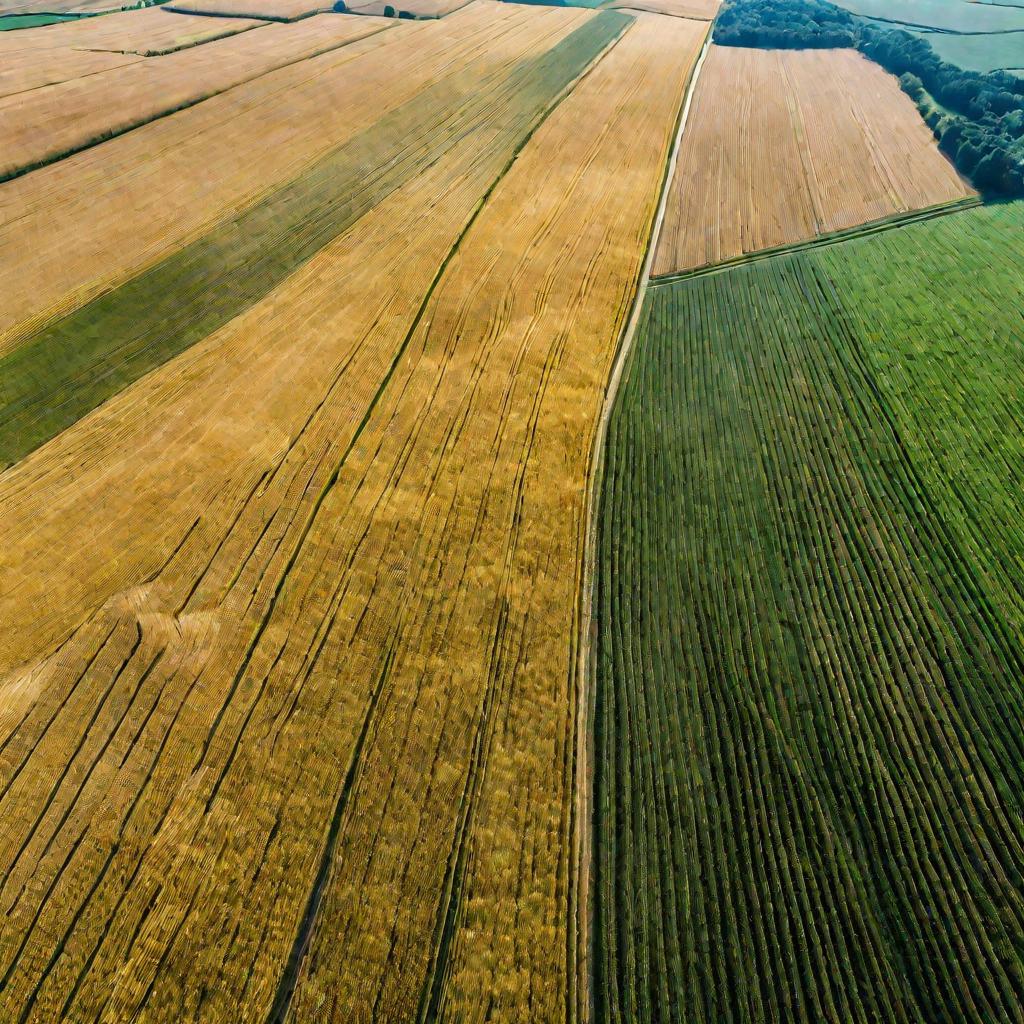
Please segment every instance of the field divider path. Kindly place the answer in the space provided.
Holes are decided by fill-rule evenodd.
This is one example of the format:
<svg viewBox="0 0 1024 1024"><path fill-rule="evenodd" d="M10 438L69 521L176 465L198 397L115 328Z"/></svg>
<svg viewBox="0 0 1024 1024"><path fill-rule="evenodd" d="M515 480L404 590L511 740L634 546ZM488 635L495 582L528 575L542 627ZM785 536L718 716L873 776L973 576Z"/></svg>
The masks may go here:
<svg viewBox="0 0 1024 1024"><path fill-rule="evenodd" d="M972 196L967 198L942 203L920 210L914 210L872 221L817 237L780 246L748 253L726 260L688 270L650 277L649 283L651 287L659 287L697 278L726 272L741 266L794 253L828 247L857 238L866 237L976 208L984 204L980 196Z"/></svg>
<svg viewBox="0 0 1024 1024"><path fill-rule="evenodd" d="M609 378L591 453L589 480L587 486L582 581L580 593L579 693L577 710L576 847L575 853L578 869L575 916L577 925L576 959L577 1013L579 1024L586 1024L593 1019L594 997L592 969L593 949L592 930L593 902L591 866L593 834L592 773L594 702L594 679L596 651L594 640L594 574L597 550L597 503L603 477L606 440L611 414L624 378L640 320L681 146L698 80L712 42L709 23L709 30L690 77L670 155L665 168L658 205L652 226L631 314L626 322Z"/></svg>

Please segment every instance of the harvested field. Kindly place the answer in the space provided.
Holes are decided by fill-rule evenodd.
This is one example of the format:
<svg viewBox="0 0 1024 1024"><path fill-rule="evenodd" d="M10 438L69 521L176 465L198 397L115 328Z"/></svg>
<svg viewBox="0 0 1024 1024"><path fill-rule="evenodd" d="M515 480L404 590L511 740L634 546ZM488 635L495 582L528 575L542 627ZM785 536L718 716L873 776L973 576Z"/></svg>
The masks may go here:
<svg viewBox="0 0 1024 1024"><path fill-rule="evenodd" d="M635 10L678 17L709 21L714 19L720 6L720 0L617 0L607 6L614 8Z"/></svg>
<svg viewBox="0 0 1024 1024"><path fill-rule="evenodd" d="M0 179L12 177L196 103L283 66L335 49L390 26L388 20L352 19L327 15L292 25L273 25L177 52L0 100ZM47 132L38 132L38 124L47 124Z"/></svg>
<svg viewBox="0 0 1024 1024"><path fill-rule="evenodd" d="M0 34L0 98L27 92L63 82L71 81L126 67L144 59L141 55L99 51L77 50L64 47L50 48L34 45L22 46L22 37L42 35L42 31L27 30Z"/></svg>
<svg viewBox="0 0 1024 1024"><path fill-rule="evenodd" d="M186 2L175 2L167 8L173 12L192 13L204 15L219 15L229 17L256 18L288 22L296 21L320 13L330 12L334 6L332 0L186 0Z"/></svg>
<svg viewBox="0 0 1024 1024"><path fill-rule="evenodd" d="M120 391L0 476L0 539L0 576L0 903L0 1017L32 1022L111 1020L351 1021L354 1007L372 1007L377 1019L454 1018L489 999L492 1020L565 1020L571 1000L576 591L587 463L607 369L635 288L683 89L706 25L637 23L559 106L564 91L631 23L619 14L508 7L496 18L495 43L457 41L451 23L474 24L472 10L409 28L411 72L425 59L441 61L409 95L356 131L365 103L335 122L341 140L290 178L254 196L255 180L233 169L218 195L252 195L251 203L220 225L197 218L159 265L129 253L135 276L85 302L75 294L63 319L25 320L4 356L6 380L51 377L43 418L111 374L122 376ZM99 359L62 378L51 370L89 350ZM339 70L338 83L361 83L358 60ZM31 383L7 413L20 417L33 396ZM17 447L27 428L28 418L3 436ZM53 537L69 556L54 567ZM49 345L62 356L32 359Z"/></svg>
<svg viewBox="0 0 1024 1024"><path fill-rule="evenodd" d="M1018 941L1024 932L1024 735L1021 682L1024 672L1024 449L1017 426L1024 417L1024 372L1016 298L1024 284L1020 245L1024 208L1018 204L956 213L911 226L656 287L648 294L631 371L611 421L600 531L597 682L597 1020L612 1022L668 1020L682 1006L688 1022L953 1021L969 1024L1019 1020L1024 988Z"/></svg>
<svg viewBox="0 0 1024 1024"><path fill-rule="evenodd" d="M241 19L222 19L170 14L158 8L109 15L101 18L78 19L42 30L0 34L0 98L125 67L138 62L143 57L164 54L248 30L267 23Z"/></svg>
<svg viewBox="0 0 1024 1024"><path fill-rule="evenodd" d="M894 78L853 50L772 51L712 46L702 72L672 185L672 190L654 264L654 274L663 275L802 240L899 213L965 198L974 194L938 150L932 134Z"/></svg>
<svg viewBox="0 0 1024 1024"><path fill-rule="evenodd" d="M45 30L20 32L15 36L0 38L0 51L6 59L10 53L30 51L37 54L36 61L49 63L63 58L70 51L109 51L151 56L164 54L239 33L266 23L260 21L230 18L203 17L172 13L160 7L111 14L103 17L78 19L49 27Z"/></svg>

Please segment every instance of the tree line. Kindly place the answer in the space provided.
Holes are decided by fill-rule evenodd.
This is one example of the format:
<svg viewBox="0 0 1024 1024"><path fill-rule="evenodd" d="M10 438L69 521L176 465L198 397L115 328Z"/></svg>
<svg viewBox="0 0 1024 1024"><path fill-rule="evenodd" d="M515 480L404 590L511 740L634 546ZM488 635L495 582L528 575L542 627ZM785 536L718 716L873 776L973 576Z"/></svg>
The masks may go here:
<svg viewBox="0 0 1024 1024"><path fill-rule="evenodd" d="M876 26L824 0L728 0L717 18L713 40L720 45L794 49L853 47L899 78L902 89L914 100L941 147L960 172L980 191L991 196L1024 196L1024 79L1005 72L978 73L941 60L927 41L900 30Z"/></svg>

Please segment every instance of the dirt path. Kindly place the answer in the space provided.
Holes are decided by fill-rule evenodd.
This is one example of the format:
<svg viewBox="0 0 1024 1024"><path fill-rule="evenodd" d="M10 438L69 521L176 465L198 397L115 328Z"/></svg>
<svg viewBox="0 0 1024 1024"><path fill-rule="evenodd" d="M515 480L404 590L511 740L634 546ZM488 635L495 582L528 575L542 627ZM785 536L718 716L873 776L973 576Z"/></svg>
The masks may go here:
<svg viewBox="0 0 1024 1024"><path fill-rule="evenodd" d="M699 76L711 44L710 24L709 31L693 70L680 115L678 127L662 184L660 198L631 314L625 326L608 384L591 454L591 468L587 497L586 530L581 590L578 703L577 708L577 796L576 809L577 917L576 972L577 1022L587 1024L592 1019L594 1003L591 974L592 944L591 926L593 777L592 725L594 704L592 682L595 655L593 607L597 533L597 503L603 477L605 445L610 418L633 346L667 205L682 140Z"/></svg>

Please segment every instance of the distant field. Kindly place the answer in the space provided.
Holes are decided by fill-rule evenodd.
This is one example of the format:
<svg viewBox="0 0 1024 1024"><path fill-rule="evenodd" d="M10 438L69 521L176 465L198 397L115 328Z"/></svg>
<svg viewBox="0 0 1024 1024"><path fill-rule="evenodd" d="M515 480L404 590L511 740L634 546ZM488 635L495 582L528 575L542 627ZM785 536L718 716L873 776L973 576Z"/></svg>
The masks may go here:
<svg viewBox="0 0 1024 1024"><path fill-rule="evenodd" d="M348 18L331 14L293 24L276 24L163 56L132 63L0 100L0 178L13 176L153 120L293 62L344 46L391 25L390 21ZM48 125L45 134L37 130L38 124Z"/></svg>
<svg viewBox="0 0 1024 1024"><path fill-rule="evenodd" d="M284 21L294 21L332 10L334 4L329 0L182 0L182 2L173 2L168 9L177 12L249 18L263 18Z"/></svg>
<svg viewBox="0 0 1024 1024"><path fill-rule="evenodd" d="M0 1017L38 1024L92 1020L347 1023L364 1006L382 1021L467 1019L487 1004L494 1019L565 1023L586 993L575 993L578 598L589 457L608 372L638 281L686 84L709 26L679 19L476 2L442 20L408 24L270 73L2 186L0 350L0 463L0 537L0 590L0 902ZM271 25L227 41L235 45L282 27ZM222 40L147 65L219 47Z"/></svg>
<svg viewBox="0 0 1024 1024"><path fill-rule="evenodd" d="M713 20L720 6L720 0L615 0L607 6L615 8L625 8L680 17L704 20Z"/></svg>
<svg viewBox="0 0 1024 1024"><path fill-rule="evenodd" d="M662 275L809 238L894 214L966 197L971 193L936 147L930 131L895 79L854 51L773 51L713 46L703 69L680 154L653 271Z"/></svg>
<svg viewBox="0 0 1024 1024"><path fill-rule="evenodd" d="M369 2L360 2L356 0L347 4L347 9L354 13L376 15L409 13L421 18L435 18L447 15L465 6L471 0L386 0L369 0Z"/></svg>
<svg viewBox="0 0 1024 1024"><path fill-rule="evenodd" d="M966 69L982 72L1004 69L1024 67L1024 31L987 34L959 34L928 32L917 32L913 33L928 42L942 60Z"/></svg>
<svg viewBox="0 0 1024 1024"><path fill-rule="evenodd" d="M134 4L137 0L124 0L120 3L115 0L0 0L0 15L4 16L16 14L20 15L87 14L93 15L119 11Z"/></svg>
<svg viewBox="0 0 1024 1024"><path fill-rule="evenodd" d="M601 522L597 695L597 1021L670 1020L681 1006L688 1022L759 1021L988 1022L1018 1020L1024 983L1018 943L1024 931L1024 739L1020 725L1024 663L1024 362L1016 297L1024 286L1024 205L977 209L852 241L653 288L648 297L631 371L611 424Z"/></svg>
<svg viewBox="0 0 1024 1024"><path fill-rule="evenodd" d="M986 33L1024 29L1024 9L987 3L974 3L967 0L837 0L838 5L856 14L912 26L940 29L955 32Z"/></svg>
<svg viewBox="0 0 1024 1024"><path fill-rule="evenodd" d="M76 25L51 26L45 29L27 30L0 35L0 97L22 93L124 67L143 60L140 54L127 54L109 50L76 49L57 40L52 47L43 41L49 32L63 32L84 28L84 22L76 20ZM17 117L17 112L12 110L10 117Z"/></svg>
<svg viewBox="0 0 1024 1024"><path fill-rule="evenodd" d="M163 8L149 8L92 18L78 19L49 27L47 31L25 32L0 39L0 52L5 58L0 70L0 79L11 76L13 61L24 66L18 70L39 80L49 77L53 81L60 81L65 67L89 54L99 54L103 51L144 56L158 56L246 31L267 23L254 20L203 17L171 13Z"/></svg>
<svg viewBox="0 0 1024 1024"><path fill-rule="evenodd" d="M0 32L18 30L48 26L72 20L79 20L75 15L45 14L30 14L18 15L0 15Z"/></svg>

